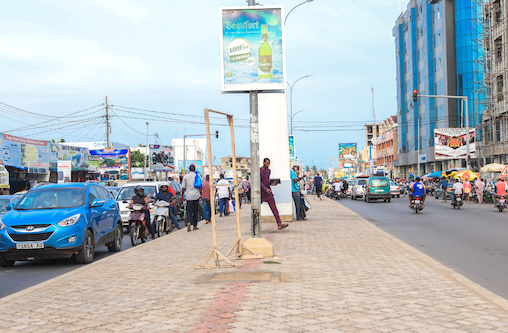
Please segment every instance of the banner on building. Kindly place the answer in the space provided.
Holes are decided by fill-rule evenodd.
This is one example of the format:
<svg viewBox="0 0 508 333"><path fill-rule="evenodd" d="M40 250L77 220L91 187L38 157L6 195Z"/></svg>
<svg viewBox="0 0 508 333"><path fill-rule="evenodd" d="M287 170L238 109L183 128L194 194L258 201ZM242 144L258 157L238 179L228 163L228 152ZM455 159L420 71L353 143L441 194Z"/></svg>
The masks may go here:
<svg viewBox="0 0 508 333"><path fill-rule="evenodd" d="M339 143L338 148L339 146L339 166L341 169L346 168L352 168L355 166L357 157L357 143Z"/></svg>
<svg viewBox="0 0 508 333"><path fill-rule="evenodd" d="M258 90L280 90L285 89L284 27L283 21L284 17L282 6L266 6L253 8L244 6L242 7L225 7L220 9L222 28L220 49L221 53L221 74L222 92L232 92Z"/></svg>
<svg viewBox="0 0 508 333"><path fill-rule="evenodd" d="M292 135L290 135L288 136L289 140L289 157L292 159L296 158L295 153L294 136Z"/></svg>
<svg viewBox="0 0 508 333"><path fill-rule="evenodd" d="M57 164L58 183L67 183L71 182L72 162L73 161L67 160L63 161L58 161Z"/></svg>
<svg viewBox="0 0 508 333"><path fill-rule="evenodd" d="M435 160L459 159L466 159L466 128L442 128L440 129L435 129L434 132ZM476 158L475 129L470 129L469 150L470 148L470 158Z"/></svg>
<svg viewBox="0 0 508 333"><path fill-rule="evenodd" d="M30 165L32 166L32 170L38 171L35 173L49 173L49 166L52 156L52 150L50 141L40 140L36 140L18 137L5 134L1 134L0 141L0 164L13 167L20 169L30 169Z"/></svg>
<svg viewBox="0 0 508 333"><path fill-rule="evenodd" d="M149 152L150 160L149 158L150 166L150 171L161 172L175 172L174 159L175 151L173 146L156 145L152 144L149 147Z"/></svg>

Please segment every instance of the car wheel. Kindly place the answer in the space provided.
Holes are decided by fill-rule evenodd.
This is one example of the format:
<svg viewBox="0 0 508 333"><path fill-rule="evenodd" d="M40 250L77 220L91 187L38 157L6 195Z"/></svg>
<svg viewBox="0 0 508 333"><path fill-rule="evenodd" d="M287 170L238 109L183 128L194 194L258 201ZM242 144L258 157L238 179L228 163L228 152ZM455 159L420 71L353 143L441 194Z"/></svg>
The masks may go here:
<svg viewBox="0 0 508 333"><path fill-rule="evenodd" d="M123 229L121 225L119 224L118 223L114 231L114 239L112 243L108 247L109 252L119 252L121 249L122 245L123 233Z"/></svg>
<svg viewBox="0 0 508 333"><path fill-rule="evenodd" d="M94 242L92 234L89 230L87 230L84 237L83 246L76 256L75 259L78 264L87 264L91 263L94 257Z"/></svg>
<svg viewBox="0 0 508 333"><path fill-rule="evenodd" d="M15 261L11 260L7 260L3 258L0 258L0 267L12 267L14 265Z"/></svg>

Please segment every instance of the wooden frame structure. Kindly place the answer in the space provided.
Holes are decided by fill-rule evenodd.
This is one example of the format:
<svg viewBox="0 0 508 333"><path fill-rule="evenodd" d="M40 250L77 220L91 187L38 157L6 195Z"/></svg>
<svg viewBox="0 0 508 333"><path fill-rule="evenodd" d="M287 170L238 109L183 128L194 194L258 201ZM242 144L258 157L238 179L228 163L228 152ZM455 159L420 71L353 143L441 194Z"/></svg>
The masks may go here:
<svg viewBox="0 0 508 333"><path fill-rule="evenodd" d="M220 261L221 259L227 262L228 266L238 266L227 257L236 249L235 254L236 258L242 256L243 248L247 248L251 253L255 253L244 245L242 241L239 206L240 199L239 197L238 180L236 164L236 156L233 115L209 109L204 109L204 113L206 125L207 146L209 173L210 196L211 216L213 239L213 246L203 266L196 266L196 268L209 268L213 266L207 265L213 254L215 265L216 267L220 267ZM236 241L225 257L218 249L217 242L216 220L215 207L215 199L214 192L216 185L213 184L212 170L212 154L210 136L210 126L209 113L212 112L226 116L229 124L231 138L233 171L234 182L236 209L237 239Z"/></svg>

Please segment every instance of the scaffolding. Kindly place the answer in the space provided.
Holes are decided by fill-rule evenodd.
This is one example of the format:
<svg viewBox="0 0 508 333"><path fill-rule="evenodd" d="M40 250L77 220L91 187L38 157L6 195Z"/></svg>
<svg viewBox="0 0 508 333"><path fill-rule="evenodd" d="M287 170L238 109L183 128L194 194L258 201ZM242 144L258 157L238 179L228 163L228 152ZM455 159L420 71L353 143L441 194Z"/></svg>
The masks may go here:
<svg viewBox="0 0 508 333"><path fill-rule="evenodd" d="M473 43L476 65L475 78L475 94L476 98L475 103L476 111L481 107L486 108L477 131L479 135L479 157L484 159L482 164L489 162L506 162L505 157L508 153L508 146L506 142L508 138L508 107L507 98L508 86L507 82L508 78L508 23L507 0L472 0L473 18L473 26L475 39ZM480 73L483 69L483 80Z"/></svg>

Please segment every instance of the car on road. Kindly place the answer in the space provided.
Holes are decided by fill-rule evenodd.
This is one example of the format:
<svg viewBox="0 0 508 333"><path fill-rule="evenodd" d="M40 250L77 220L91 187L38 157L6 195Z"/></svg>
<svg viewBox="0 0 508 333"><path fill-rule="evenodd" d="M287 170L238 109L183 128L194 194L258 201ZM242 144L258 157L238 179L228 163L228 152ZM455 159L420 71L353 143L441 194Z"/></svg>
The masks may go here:
<svg viewBox="0 0 508 333"><path fill-rule="evenodd" d="M352 200L356 200L357 198L361 198L364 196L365 188L367 184L368 176L359 176L354 179L354 184L351 188L351 198Z"/></svg>
<svg viewBox="0 0 508 333"><path fill-rule="evenodd" d="M373 200L383 199L386 203L391 201L390 185L390 181L387 177L379 176L373 176L368 178L365 192L364 197L364 202L370 202Z"/></svg>
<svg viewBox="0 0 508 333"><path fill-rule="evenodd" d="M395 197L400 198L401 191L401 187L396 183L394 181L390 181L390 193L392 197Z"/></svg>
<svg viewBox="0 0 508 333"><path fill-rule="evenodd" d="M102 185L90 183L68 183L47 185L28 191L15 205L9 204L10 210L0 218L0 267L10 267L17 261L25 261L31 258L38 259L69 258L73 256L77 263L89 263L93 260L95 248L105 244L110 252L121 251L123 232L118 206L116 202L106 188Z"/></svg>

